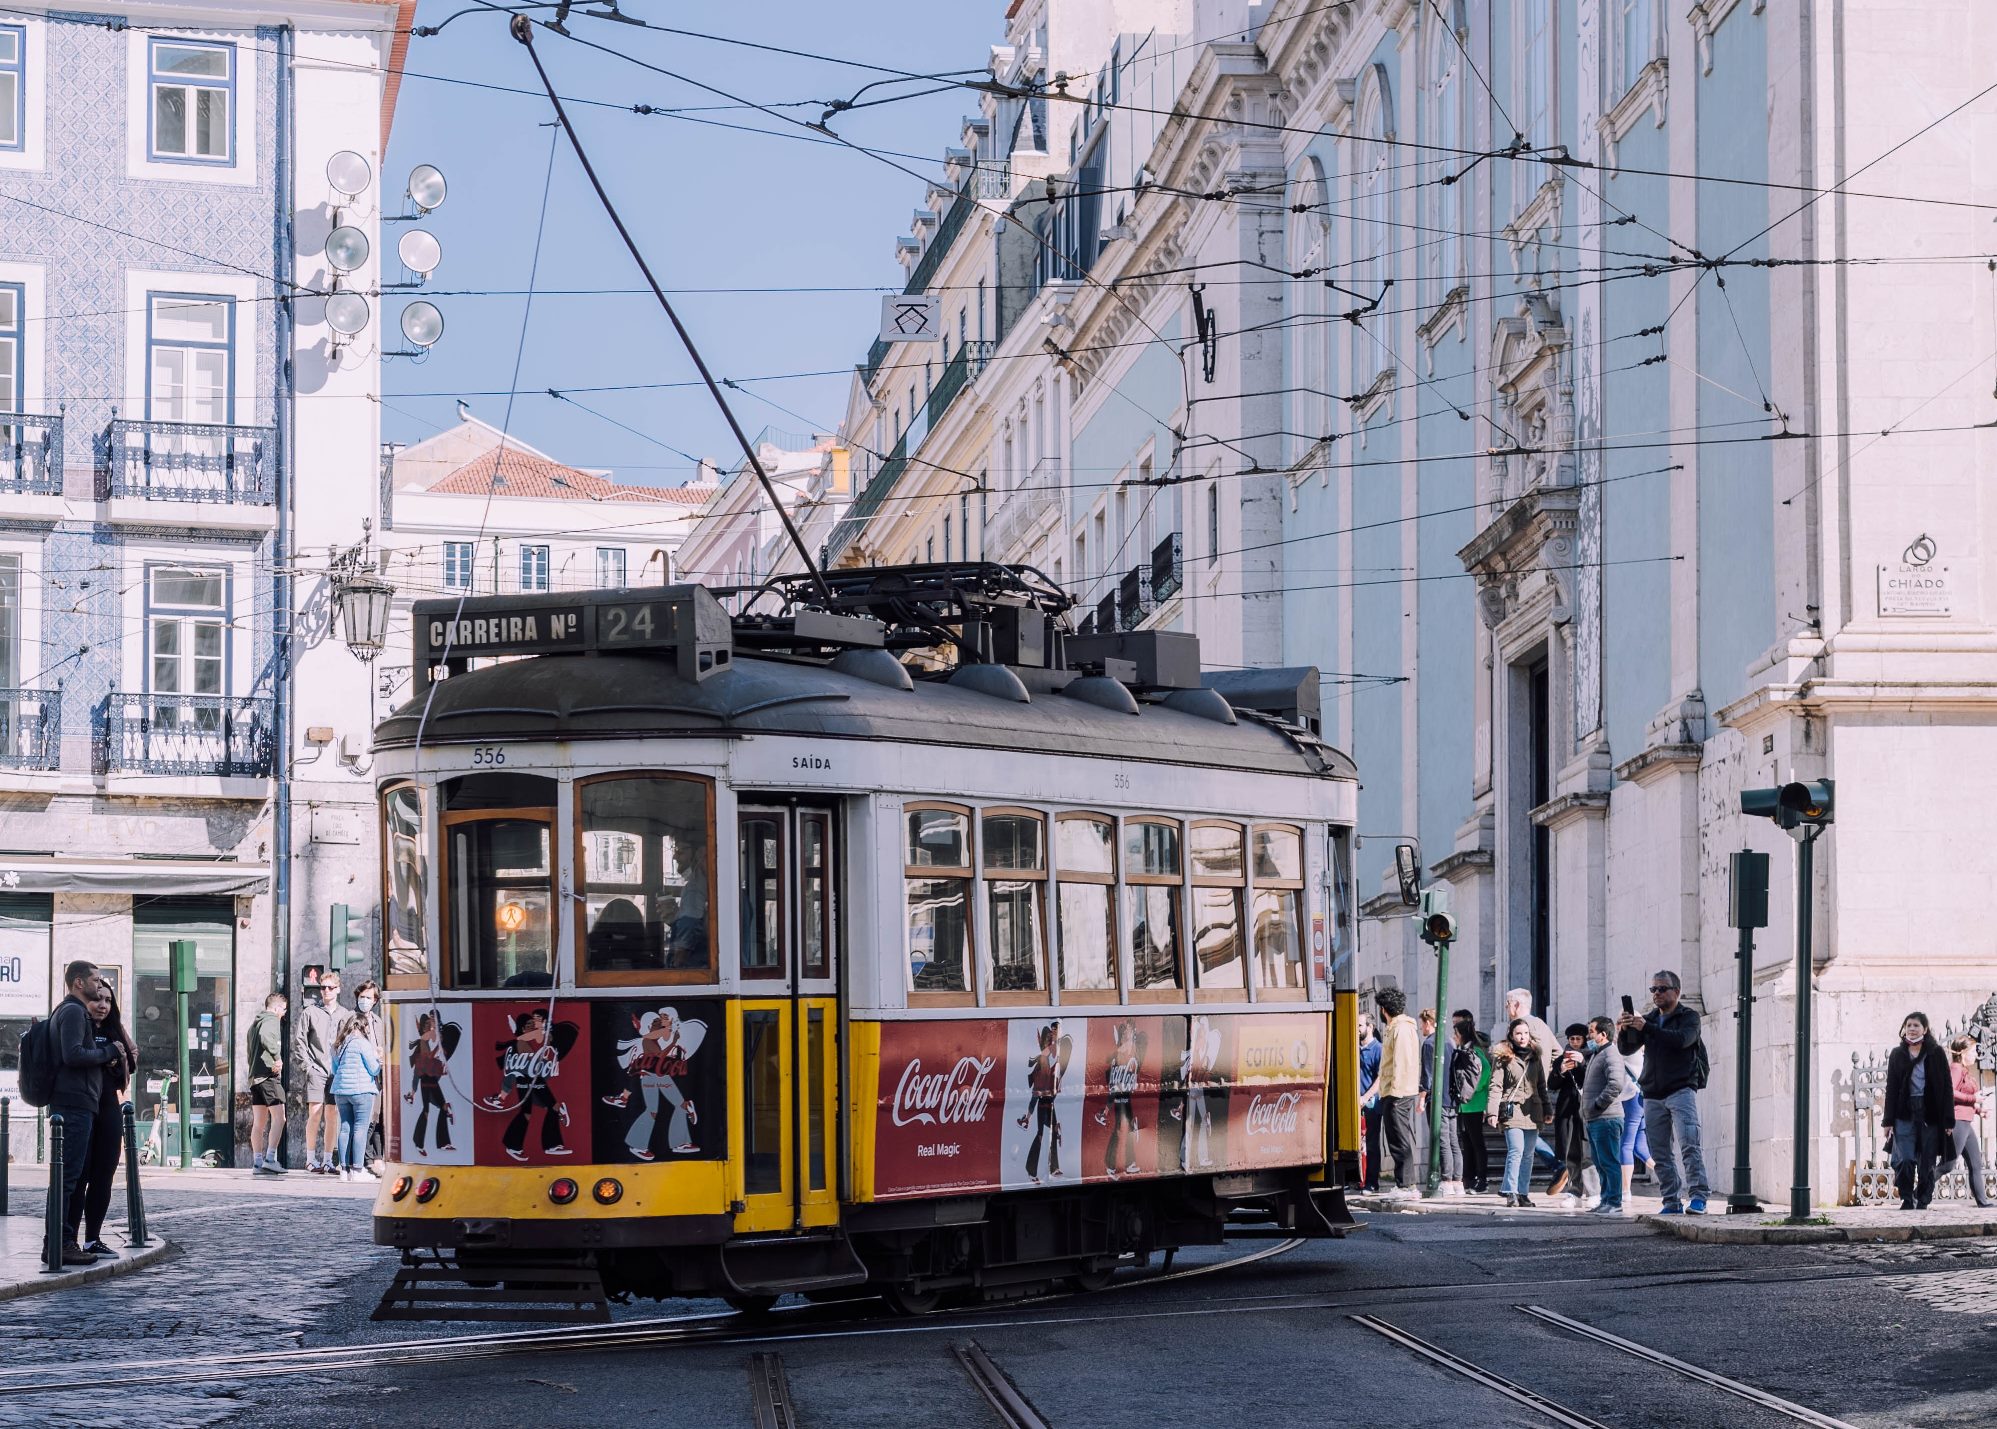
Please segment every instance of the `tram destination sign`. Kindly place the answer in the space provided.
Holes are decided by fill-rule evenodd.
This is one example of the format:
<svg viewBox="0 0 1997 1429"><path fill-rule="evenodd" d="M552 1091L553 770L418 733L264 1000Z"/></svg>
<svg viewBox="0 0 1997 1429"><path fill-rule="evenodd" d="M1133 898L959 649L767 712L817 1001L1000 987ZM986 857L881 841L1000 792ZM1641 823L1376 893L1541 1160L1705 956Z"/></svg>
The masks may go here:
<svg viewBox="0 0 1997 1429"><path fill-rule="evenodd" d="M552 654L577 654L677 650L697 676L723 664L732 641L728 614L704 587L684 585L638 591L624 590L419 601L413 605L413 652L418 670L428 671L442 665L462 669L470 660Z"/></svg>

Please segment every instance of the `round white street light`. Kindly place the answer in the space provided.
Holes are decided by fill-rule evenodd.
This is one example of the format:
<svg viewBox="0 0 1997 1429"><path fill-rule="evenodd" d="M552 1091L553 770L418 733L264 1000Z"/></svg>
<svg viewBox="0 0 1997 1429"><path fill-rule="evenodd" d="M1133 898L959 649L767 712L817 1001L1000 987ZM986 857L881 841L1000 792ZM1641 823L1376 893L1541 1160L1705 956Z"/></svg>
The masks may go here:
<svg viewBox="0 0 1997 1429"><path fill-rule="evenodd" d="M429 164L420 164L413 169L409 177L407 192L410 199L421 212L427 213L439 207L446 199L447 187L444 176L438 168Z"/></svg>
<svg viewBox="0 0 1997 1429"><path fill-rule="evenodd" d="M327 298L325 311L326 323L336 335L350 337L365 329L370 318L370 307L365 298L353 292L337 292Z"/></svg>
<svg viewBox="0 0 1997 1429"><path fill-rule="evenodd" d="M327 162L326 175L329 184L335 192L349 199L354 198L366 191L372 179L371 167L363 156L353 150L342 150L331 156Z"/></svg>
<svg viewBox="0 0 1997 1429"><path fill-rule="evenodd" d="M436 269L441 260L441 245L435 237L425 230L412 229L405 232L398 243L398 254L405 268L425 278Z"/></svg>
<svg viewBox="0 0 1997 1429"><path fill-rule="evenodd" d="M409 304L402 311L400 324L403 335L414 346L427 349L440 339L444 330L444 317L435 305L426 301L417 301Z"/></svg>
<svg viewBox="0 0 1997 1429"><path fill-rule="evenodd" d="M329 234L325 244L325 255L328 263L336 272L347 273L360 268L368 259L370 247L367 237L358 227L344 225L335 229Z"/></svg>

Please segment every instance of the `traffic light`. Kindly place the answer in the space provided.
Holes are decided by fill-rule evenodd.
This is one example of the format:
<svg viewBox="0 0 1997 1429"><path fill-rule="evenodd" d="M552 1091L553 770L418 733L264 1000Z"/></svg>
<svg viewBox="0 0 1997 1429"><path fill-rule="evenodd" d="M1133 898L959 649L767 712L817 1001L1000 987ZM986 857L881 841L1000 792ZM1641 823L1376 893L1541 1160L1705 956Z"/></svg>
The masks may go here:
<svg viewBox="0 0 1997 1429"><path fill-rule="evenodd" d="M348 905L337 903L331 906L331 914L328 959L330 966L335 969L343 969L347 964L351 935L349 927L350 911Z"/></svg>
<svg viewBox="0 0 1997 1429"><path fill-rule="evenodd" d="M1773 788L1743 790L1741 796L1742 812L1750 816L1768 818L1784 830L1825 827L1832 823L1834 815L1834 782L1830 780L1791 783Z"/></svg>
<svg viewBox="0 0 1997 1429"><path fill-rule="evenodd" d="M1446 912L1436 912L1428 914L1422 921L1421 939L1432 946L1437 946L1451 942L1456 937L1457 927L1454 918Z"/></svg>

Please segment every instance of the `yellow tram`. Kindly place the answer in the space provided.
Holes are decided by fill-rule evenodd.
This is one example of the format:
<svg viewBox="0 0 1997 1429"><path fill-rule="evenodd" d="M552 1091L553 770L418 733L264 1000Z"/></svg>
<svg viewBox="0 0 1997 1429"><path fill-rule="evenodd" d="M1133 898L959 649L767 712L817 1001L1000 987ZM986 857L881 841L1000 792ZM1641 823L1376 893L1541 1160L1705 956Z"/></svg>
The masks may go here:
<svg viewBox="0 0 1997 1429"><path fill-rule="evenodd" d="M1202 672L1195 638L1171 632L1072 633L1065 596L1029 569L970 564L827 573L828 586L717 593L698 586L422 602L414 608L416 695L378 728L388 1029L388 1170L374 1208L376 1239L476 1284L597 1276L608 1295L718 1295L750 1307L781 1294L879 1293L912 1312L954 1293L994 1296L1101 1283L1119 1266L1237 1230L1337 1235L1358 1141L1350 851L1357 787L1350 761L1317 738L1316 671ZM731 616L721 600L760 598L779 612Z"/></svg>

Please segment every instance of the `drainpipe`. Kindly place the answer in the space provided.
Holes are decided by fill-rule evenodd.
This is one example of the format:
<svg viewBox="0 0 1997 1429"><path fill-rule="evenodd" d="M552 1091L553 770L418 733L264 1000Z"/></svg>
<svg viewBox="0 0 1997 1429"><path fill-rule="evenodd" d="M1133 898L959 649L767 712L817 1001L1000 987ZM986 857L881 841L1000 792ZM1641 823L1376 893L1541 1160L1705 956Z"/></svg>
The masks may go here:
<svg viewBox="0 0 1997 1429"><path fill-rule="evenodd" d="M292 819L291 730L293 602L292 559L293 442L296 412L295 345L293 194L295 166L293 28L280 26L277 41L275 168L277 198L274 231L278 324L277 361L280 387L276 413L277 430L276 519L273 584L275 713L272 728L276 753L273 848L272 990L289 992L290 968Z"/></svg>

